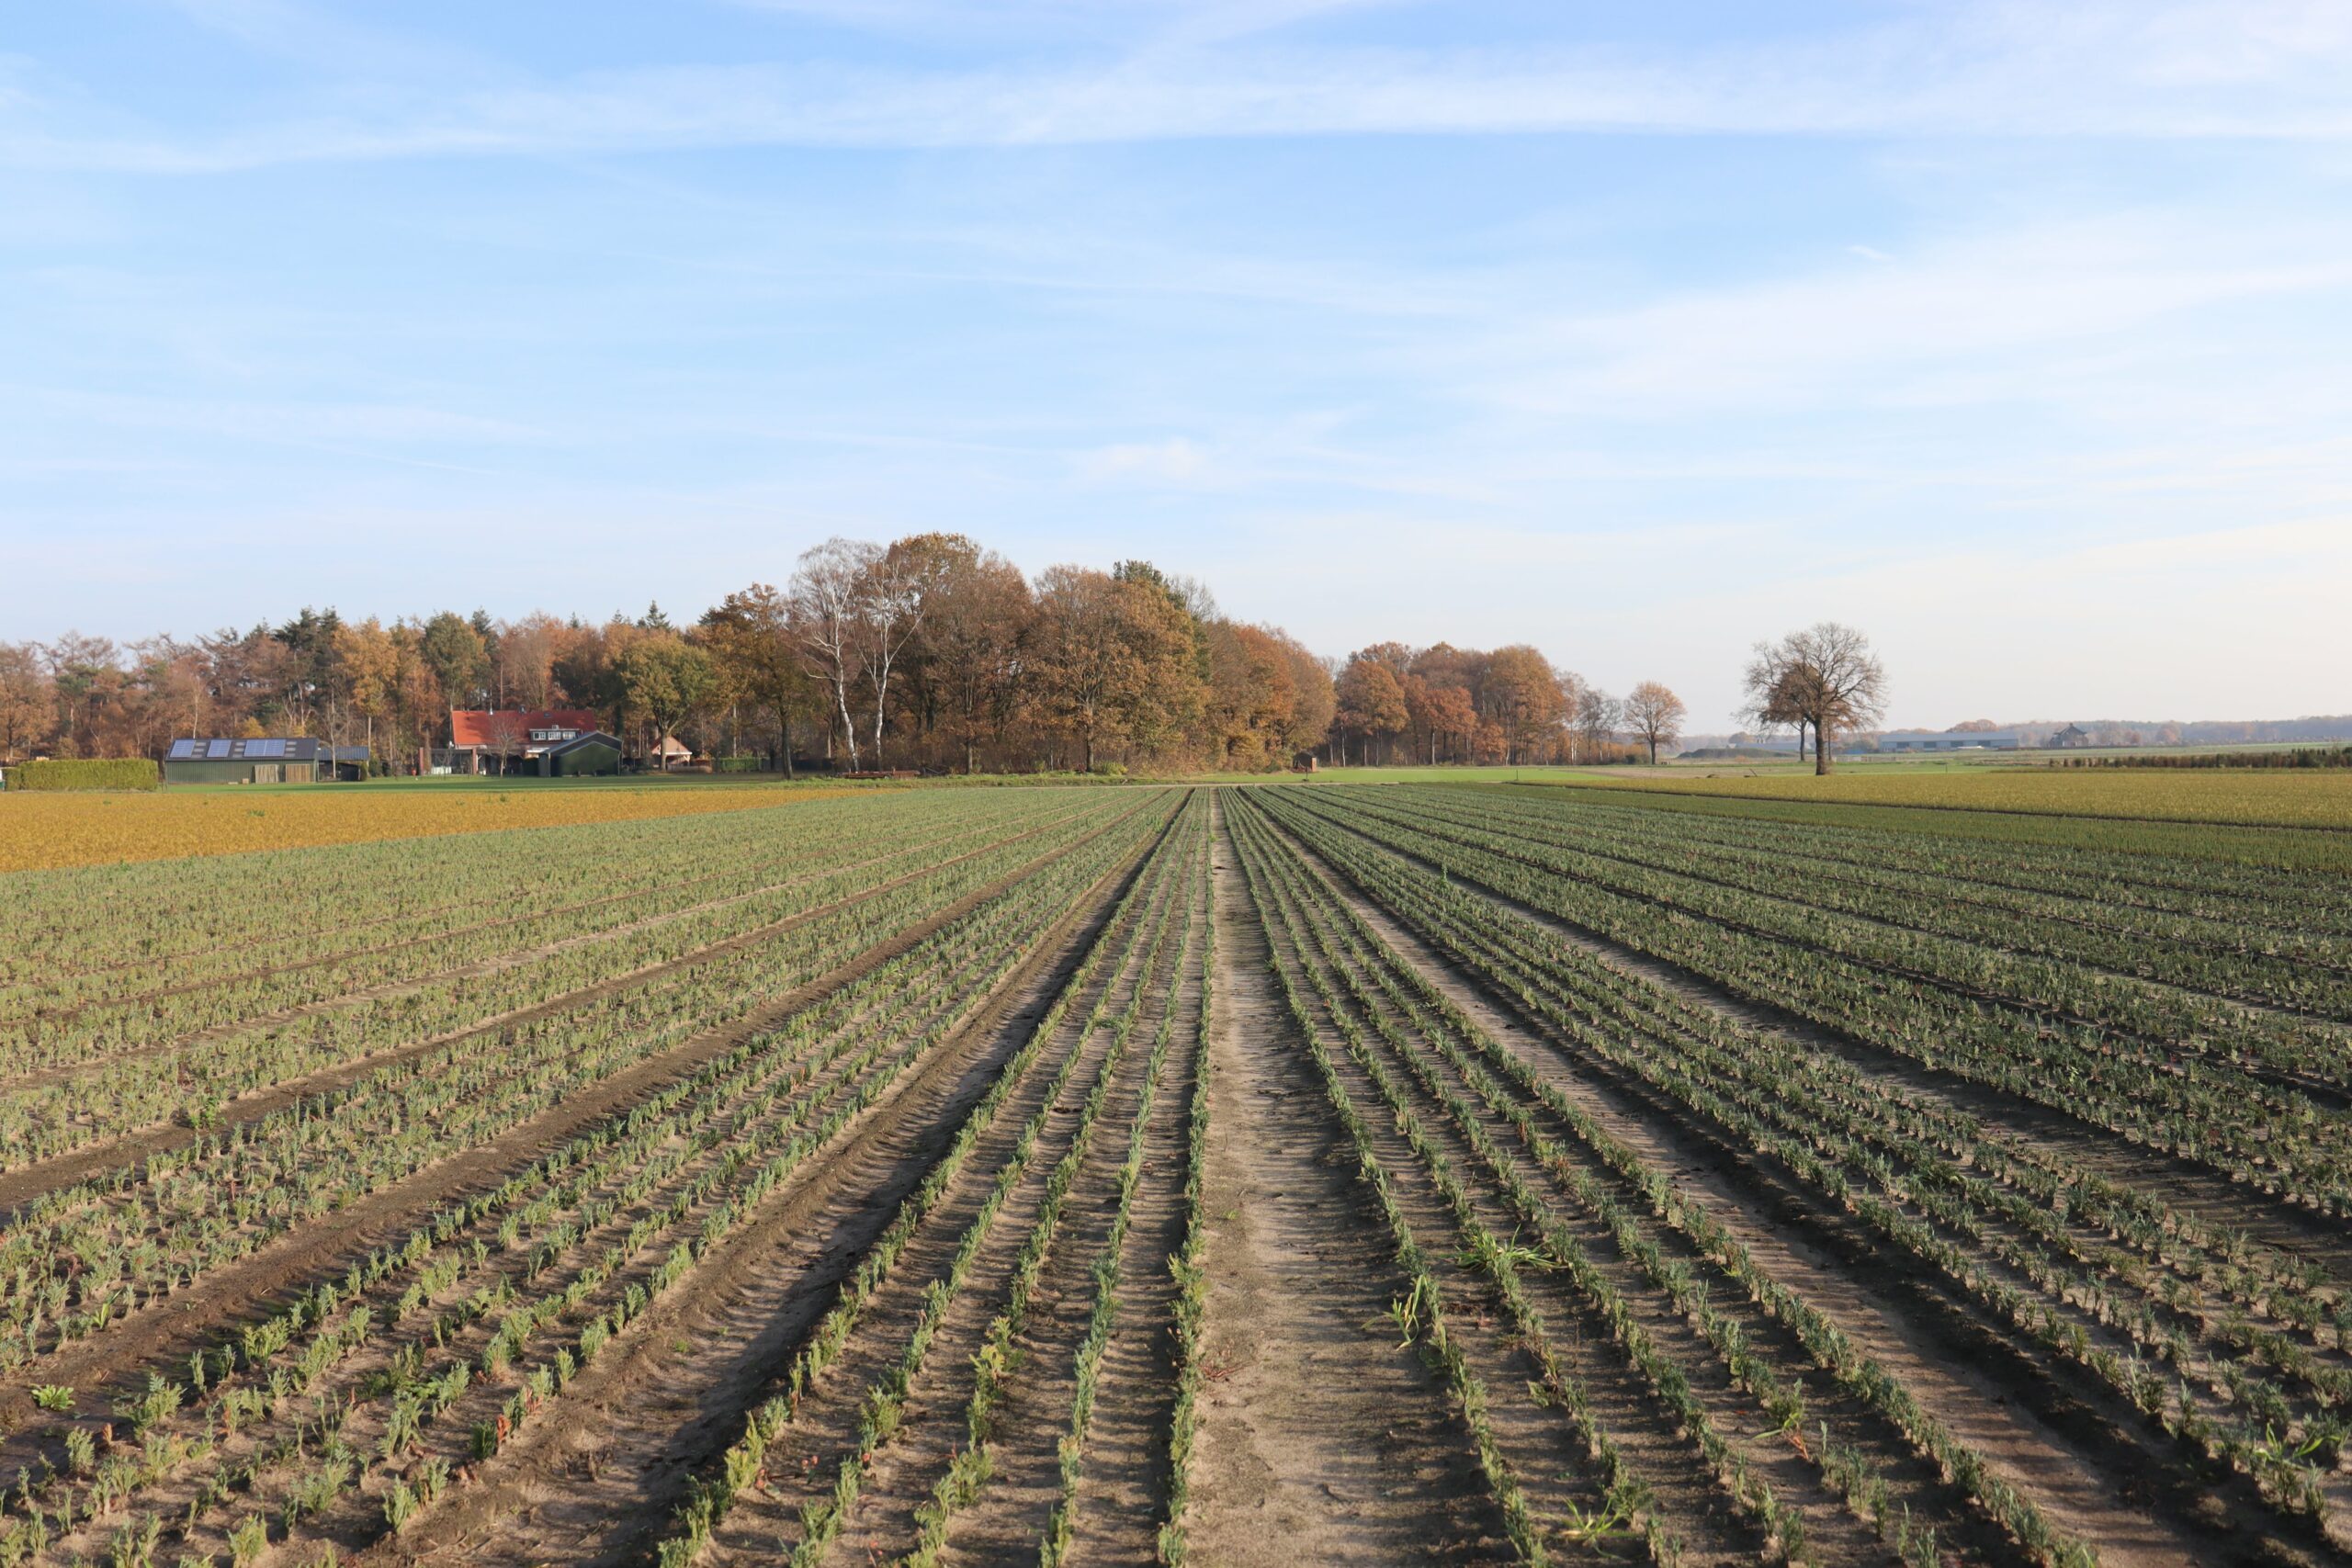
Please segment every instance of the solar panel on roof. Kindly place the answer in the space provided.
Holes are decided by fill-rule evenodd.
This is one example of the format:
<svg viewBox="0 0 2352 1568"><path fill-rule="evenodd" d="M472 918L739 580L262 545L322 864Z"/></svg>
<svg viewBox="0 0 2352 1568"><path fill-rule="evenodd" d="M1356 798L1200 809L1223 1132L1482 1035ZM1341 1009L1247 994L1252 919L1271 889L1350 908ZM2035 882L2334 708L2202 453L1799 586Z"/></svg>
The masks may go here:
<svg viewBox="0 0 2352 1568"><path fill-rule="evenodd" d="M192 739L177 739L173 742L167 757L172 760L183 760L194 758L197 742Z"/></svg>
<svg viewBox="0 0 2352 1568"><path fill-rule="evenodd" d="M250 739L245 746L245 756L250 759L262 759L279 758L284 755L287 742L282 739Z"/></svg>
<svg viewBox="0 0 2352 1568"><path fill-rule="evenodd" d="M230 757L232 742L228 739L214 739L208 742L206 753L207 760L224 760Z"/></svg>

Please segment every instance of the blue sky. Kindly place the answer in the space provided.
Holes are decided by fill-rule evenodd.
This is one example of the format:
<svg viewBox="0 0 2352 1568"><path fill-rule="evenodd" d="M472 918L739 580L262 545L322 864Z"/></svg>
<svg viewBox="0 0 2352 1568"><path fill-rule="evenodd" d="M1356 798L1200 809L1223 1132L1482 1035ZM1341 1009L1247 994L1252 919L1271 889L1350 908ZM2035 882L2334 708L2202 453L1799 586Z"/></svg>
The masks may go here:
<svg viewBox="0 0 2352 1568"><path fill-rule="evenodd" d="M1606 687L1663 678L1721 728L1747 643L1826 615L1863 625L1889 660L1899 719L2282 715L2352 709L2352 8L2340 1L1619 4L1274 0L679 0L673 4L79 0L11 9L0 39L0 637L201 632L329 603L348 613L697 610L831 535L966 530L1029 567L1142 556L1207 579L1230 615L1280 622L1330 654L1375 639L1531 642Z"/></svg>

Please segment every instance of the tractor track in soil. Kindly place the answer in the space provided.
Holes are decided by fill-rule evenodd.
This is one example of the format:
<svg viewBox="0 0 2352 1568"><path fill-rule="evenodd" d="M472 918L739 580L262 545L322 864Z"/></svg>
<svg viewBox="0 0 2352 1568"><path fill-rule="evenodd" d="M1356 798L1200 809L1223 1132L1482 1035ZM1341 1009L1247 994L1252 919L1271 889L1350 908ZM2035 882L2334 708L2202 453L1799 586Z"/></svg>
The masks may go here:
<svg viewBox="0 0 2352 1568"><path fill-rule="evenodd" d="M877 967L1126 818L1123 817L1083 838L1035 859L736 1021L636 1063L498 1137L433 1163L337 1212L280 1236L164 1302L125 1317L100 1337L60 1348L24 1365L11 1386L0 1392L0 1430L21 1427L34 1412L28 1390L40 1382L93 1388L124 1382L144 1367L179 1359L227 1325L265 1315L270 1303L316 1278L341 1272L376 1247L397 1238L455 1196L491 1190L513 1172L597 1122L620 1113L767 1028Z"/></svg>

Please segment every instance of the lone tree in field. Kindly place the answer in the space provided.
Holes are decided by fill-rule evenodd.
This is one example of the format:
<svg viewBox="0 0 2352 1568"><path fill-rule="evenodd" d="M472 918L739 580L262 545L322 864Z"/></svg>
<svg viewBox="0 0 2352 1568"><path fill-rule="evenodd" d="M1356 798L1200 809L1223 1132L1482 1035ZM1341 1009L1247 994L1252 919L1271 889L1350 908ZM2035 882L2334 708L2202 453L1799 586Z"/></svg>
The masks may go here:
<svg viewBox="0 0 2352 1568"><path fill-rule="evenodd" d="M1679 737L1681 723L1688 714L1684 703L1669 689L1657 682L1644 682L1634 688L1624 702L1623 713L1626 725L1646 743L1652 766L1657 764L1659 745L1674 745Z"/></svg>
<svg viewBox="0 0 2352 1568"><path fill-rule="evenodd" d="M1884 712L1885 673L1863 632L1827 620L1773 643L1758 644L1745 679L1751 715L1767 724L1793 722L1799 726L1800 746L1806 727L1813 731L1817 775L1831 773L1837 735L1875 723Z"/></svg>

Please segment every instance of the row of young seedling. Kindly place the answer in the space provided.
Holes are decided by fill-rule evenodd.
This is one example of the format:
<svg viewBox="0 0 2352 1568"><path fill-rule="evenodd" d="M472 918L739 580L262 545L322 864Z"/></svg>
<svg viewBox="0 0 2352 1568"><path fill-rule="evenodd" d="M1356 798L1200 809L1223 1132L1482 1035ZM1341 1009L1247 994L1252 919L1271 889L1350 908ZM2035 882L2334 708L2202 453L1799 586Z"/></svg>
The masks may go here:
<svg viewBox="0 0 2352 1568"><path fill-rule="evenodd" d="M86 1337L133 1308L184 1289L271 1238L402 1178L435 1159L492 1137L622 1067L750 1014L1036 855L1032 844L896 887L802 923L782 935L514 1027L474 1032L411 1060L374 1072L337 1094L296 1104L198 1139L193 1145L50 1194L28 1205L0 1246L0 1364L19 1364L66 1339Z"/></svg>
<svg viewBox="0 0 2352 1568"><path fill-rule="evenodd" d="M1417 806L1365 803L1359 793L1338 804L1320 794L1311 807L1385 843L1472 874L1490 886L1640 951L1696 971L1745 997L1787 1009L1880 1048L1921 1059L2335 1213L2352 1201L2352 1122L2322 1110L2302 1094L2110 1028L2080 1026L1937 980L1871 953L1898 942L1892 932L1781 903L1622 868L1618 873L1485 828L1447 827L1421 819ZM2080 984L2086 998L2102 988L2087 976Z"/></svg>
<svg viewBox="0 0 2352 1568"><path fill-rule="evenodd" d="M748 1500L763 1517L786 1510L797 1476L779 1472L777 1450L788 1446L805 1458L803 1474L831 1483L798 1506L794 1561L816 1562L848 1525L875 1466L899 1435L906 1403L930 1364L948 1314L958 1307L995 1230L1049 1137L1060 1134L1054 1117L1099 1039L1102 1051L1078 1124L1068 1131L1074 1148L1086 1141L1136 1019L1149 1000L1180 897L1181 868L1192 853L1198 824L1164 842L1016 1053L965 1116L952 1144L842 1286L839 1297L776 1381L781 1392L752 1414L741 1437L689 1499L659 1555L671 1567L695 1562ZM849 1442L826 1468L817 1410L841 1411L854 1399ZM1038 1099L989 1178L985 1161L1007 1136L1001 1126L1013 1102L1035 1092ZM986 1182L950 1252L942 1225L971 1184ZM951 1461L950 1487L975 1484L980 1472L966 1449ZM842 1380L862 1366L873 1369L863 1387ZM1091 993L1094 1000L1080 1021L1070 1016ZM901 1337L888 1326L897 1316L910 1320ZM927 1280L914 1272L927 1257L934 1271ZM1062 1048L1049 1068L1045 1060L1058 1040Z"/></svg>
<svg viewBox="0 0 2352 1568"><path fill-rule="evenodd" d="M796 801L789 811L731 811L507 831L400 839L58 869L11 879L12 904L29 918L24 942L0 955L0 984L37 982L53 976L153 974L183 961L195 965L280 946L300 953L332 952L342 942L368 943L370 931L438 919L467 918L481 908L483 886L524 887L554 898L592 889L612 869L627 874L650 865L696 863L705 853L747 855L786 837L821 842L852 838L868 827L939 815L910 807L904 796ZM261 900L234 895L265 885L279 897ZM330 906L349 918L322 923L313 911ZM975 816L998 807L976 798L967 809ZM355 886L370 890L364 905L349 901Z"/></svg>
<svg viewBox="0 0 2352 1568"><path fill-rule="evenodd" d="M994 826L944 849L913 834L879 863L866 863L847 844L830 847L835 863L804 876L773 876L725 897L662 897L671 908L602 907L549 921L527 935L510 929L483 930L458 942L410 949L371 960L190 992L130 1013L128 1050L107 1039L85 1040L64 1054L86 1071L36 1074L12 1091L0 1083L0 1130L10 1164L28 1164L168 1119L206 1126L240 1095L382 1051L471 1031L725 943L751 942L846 900L865 898L897 882L928 879L965 859L1000 863L1080 822L1106 820L1110 811L1098 804L1009 832ZM102 1021L78 1017L44 1029L96 1028ZM138 1014L159 1010L180 1016L149 1021Z"/></svg>
<svg viewBox="0 0 2352 1568"><path fill-rule="evenodd" d="M2342 1405L2352 1382L2343 1354L2345 1301L2340 1291L2320 1292L2311 1266L2276 1259L2259 1298L2288 1327L2266 1327L2245 1317L2245 1298L2207 1300L2206 1282L2263 1267L2258 1249L2230 1245L2224 1256L2194 1240L2195 1223L2144 1202L2132 1223L2168 1275L2153 1281L2139 1269L2116 1269L2110 1235L2080 1233L2069 1221L2085 1183L2059 1184L2047 1171L2030 1195L1998 1186L1978 1171L2019 1166L1973 1129L1887 1089L1864 1094L1865 1077L1835 1057L1779 1052L1684 1007L1678 1021L1713 1053L1711 1070L1745 1077L1783 1134L1844 1165L1829 1178L1838 1197L1905 1248L1921 1255L1994 1310L2088 1370L2145 1412L2256 1474L2272 1492L2316 1508L2313 1461L2330 1463L2344 1444ZM2200 1384L2243 1407L2235 1421L2205 1414L2189 1390ZM1655 1066L1656 1054L1637 1049L1631 1061ZM1621 980L1609 1004L1627 994Z"/></svg>
<svg viewBox="0 0 2352 1568"><path fill-rule="evenodd" d="M207 875L207 905L223 924L208 931L193 912L152 901L104 900L105 913L61 945L52 934L50 964L0 982L0 1019L10 1024L99 1004L114 1010L270 974L292 974L490 931L511 931L514 946L537 944L540 921L626 902L646 914L759 887L768 881L886 854L921 840L947 840L1041 818L1067 807L1016 797L923 812L908 811L903 796L854 805L819 801L786 818L733 812L572 830L462 836L372 847L378 865L353 864L330 878L268 880L277 897L258 900L223 896L254 879L254 868L240 857L190 863ZM346 918L320 921L310 911L329 898ZM509 890L509 897L485 902L481 892L492 885ZM345 851L313 851L311 860L350 854ZM354 887L368 890L363 903L349 901Z"/></svg>
<svg viewBox="0 0 2352 1568"><path fill-rule="evenodd" d="M805 1533L795 1561L819 1562L851 1518L876 1462L904 1431L901 1412L924 1368L935 1366L936 1339L959 1306L967 1315L980 1309L963 1289L1011 1239L999 1221L1028 1202L1026 1178L1035 1168L1036 1145L1063 1104L1064 1086L1096 1036L1104 1042L1063 1156L1046 1173L1035 1214L1011 1265L1005 1304L989 1323L971 1361L975 1384L964 1410L966 1444L950 1448L945 1472L913 1513L914 1548L902 1561L928 1562L938 1552L955 1513L973 1503L994 1472L993 1427L1035 1281L1059 1235L1064 1205L1128 1053L1133 1030L1156 996L1165 996L1177 971L1170 955L1189 938L1189 917L1180 925L1188 863L1197 858L1202 816L1196 804L1188 840L1170 846L1152 886L1148 934L1138 954L1131 944L1116 970L1125 980L1101 993L1038 1110L1023 1128L1009 1159L962 1236L952 1264L927 1288L918 1320L896 1367L867 1391L859 1422L859 1461L842 1460L831 1497L802 1516Z"/></svg>
<svg viewBox="0 0 2352 1568"><path fill-rule="evenodd" d="M1170 1346L1176 1379L1167 1438L1166 1489L1156 1541L1158 1558L1168 1568L1185 1568L1188 1547L1189 1472L1199 1418L1199 1401L1207 1377L1203 1359L1208 1284L1204 1258L1205 1223L1204 1187L1210 1116L1218 940L1216 897L1213 885L1204 900L1201 958L1196 979L1201 997L1192 1066L1193 1089L1186 1120L1182 1242L1168 1265L1175 1290L1170 1306Z"/></svg>
<svg viewBox="0 0 2352 1568"><path fill-rule="evenodd" d="M355 1486L360 1477L351 1429L380 1429L377 1459L390 1479L379 1498L387 1523L399 1528L438 1489L435 1458L412 1462L426 1427L460 1398L481 1412L469 1441L475 1458L488 1453L758 1203L760 1199L963 1016L1116 852L1115 845L1042 876L849 987L777 1036L746 1043L698 1079L610 1123L611 1147L580 1139L493 1196L447 1213L345 1280L345 1298L366 1291L407 1337L398 1348L376 1334L365 1304L342 1314L335 1287L322 1286L279 1317L246 1332L209 1392L204 1431L220 1416L232 1436L242 1418L272 1414L347 1360L341 1406L321 1465L277 1477L288 1494L282 1525L321 1511L321 1477ZM249 1440L239 1466L216 1465L197 1490L203 1507L253 1494L262 1470L288 1468L284 1452L254 1452ZM526 1372L522 1355L536 1335L585 1317L578 1334ZM544 1182L559 1169L573 1173L560 1201L551 1201ZM205 1388L201 1359L191 1381Z"/></svg>
<svg viewBox="0 0 2352 1568"><path fill-rule="evenodd" d="M2075 1365L2161 1423L2252 1474L2276 1501L2308 1513L2323 1506L2317 1461L2332 1458L2342 1430L2332 1412L2341 1364L2319 1361L2276 1332L2240 1324L2235 1339L2267 1345L2264 1359L2304 1379L2302 1397L2291 1402L2256 1365L2227 1359L2228 1334L2192 1349L2186 1330L2197 1322L2174 1307L2157 1308L2137 1269L2114 1270L2112 1251L2077 1237L2047 1211L2038 1214L1953 1158L1903 1133L1878 1097L1835 1091L1860 1076L1851 1066L1819 1053L1793 1053L1530 934L1512 940L1519 919L1481 901L1465 901L1428 874L1378 860L1327 831L1317 849L1381 889L1383 900L1465 965L1486 974L1569 1039L1705 1116L1737 1140L1775 1156L1804 1182L2047 1350ZM2192 1392L2192 1380L2208 1382L2222 1409L2210 1412ZM2189 1280L2176 1273L2174 1299L2186 1306L2195 1300ZM1948 1240L1936 1225L1948 1225L1970 1246Z"/></svg>
<svg viewBox="0 0 2352 1568"><path fill-rule="evenodd" d="M1930 876L1967 897L1990 900L2015 897L2022 909L2074 919L2106 918L2111 924L2148 919L2160 933L2196 932L2226 942L2243 934L2249 944L2315 955L2338 965L2352 958L2352 891L2304 897L2308 885L2261 865L2122 852L2041 840L1997 842L1939 833L1935 820L1914 818L1901 830L1847 825L1818 817L1797 820L1711 807L1704 801L1613 800L1582 792L1544 804L1546 809L1624 822L1627 812L1699 844L1724 843L1752 850L1784 849L1804 863ZM1672 808L1670 821L1661 822L1660 804Z"/></svg>
<svg viewBox="0 0 2352 1568"><path fill-rule="evenodd" d="M1913 1099L1897 1087L1852 1071L1836 1059L1814 1055L1794 1063L1819 1091L1856 1106L1868 1123L1892 1125L1914 1139L1933 1145L1955 1162L2018 1190L2003 1212L2012 1222L2043 1234L2052 1222L2031 1209L2088 1220L2106 1242L2120 1240L2179 1278L2163 1287L2168 1302L2184 1290L2208 1322L2237 1308L2266 1312L2325 1350L2352 1349L2352 1315L2344 1292L2317 1262L2261 1247L2239 1231L2219 1228L2137 1189L2107 1179L2075 1162L2042 1156L2025 1140L1992 1136L1974 1120L1938 1102ZM1685 1010L1679 1027L1721 1032L1718 1020ZM2292 1358L2293 1350L2281 1347L2275 1353Z"/></svg>
<svg viewBox="0 0 2352 1568"><path fill-rule="evenodd" d="M1112 1045L1080 1110L1077 1133L1047 1178L1038 1211L1016 1257L1005 1302L990 1320L974 1364L975 1382L963 1412L966 1445L953 1452L928 1496L914 1511L915 1540L911 1549L896 1558L901 1568L936 1568L958 1516L977 1504L1002 1467L1000 1453L1007 1404L1028 1355L1022 1345L1046 1269L1069 1239L1065 1234L1068 1203L1083 1173L1114 1093L1136 1026L1154 996L1160 1001L1159 1021L1147 1054L1130 1126L1130 1149L1144 1137L1173 1029L1172 996L1196 933L1191 891L1206 857L1196 851L1179 863L1177 884L1168 901L1184 911L1180 929L1159 939L1159 949L1176 951L1174 964L1162 967L1158 951L1148 957L1144 972L1155 978L1112 1024ZM1124 1238L1134 1187L1123 1186L1114 1217L1114 1236ZM1091 1380L1081 1382L1078 1397L1091 1404L1092 1390ZM1114 1252L1104 1290L1116 1290Z"/></svg>
<svg viewBox="0 0 2352 1568"><path fill-rule="evenodd" d="M1735 1388L1746 1390L1765 1424L1743 1434L1751 1440L1784 1438L1826 1489L1871 1520L1907 1561L1935 1561L1934 1525L1916 1519L1857 1446L1824 1436L1817 1451L1808 1442L1803 1367L1780 1365L1762 1348L1775 1337L1734 1304L1763 1283L1743 1249L1697 1211L1673 1201L1660 1213L1688 1256L1668 1251L1611 1189L1541 1127L1531 1103L1644 1199L1670 1196L1671 1189L1446 999L1364 926L1317 874L1276 850L1270 855L1323 964L1310 968L1336 1017L1352 1012L1371 1027L1351 1036L1366 1071L1391 1094L1396 1084L1368 1047L1374 1039L1446 1118L1518 1226L1535 1234L1544 1258L1598 1307L1738 1499L1793 1557L1804 1553L1804 1517L1747 1471L1732 1441L1743 1433L1721 1434L1686 1372L1658 1346L1646 1346L1625 1291L1656 1292L1696 1328ZM1822 1364L1888 1424L1874 1437L1909 1442L1954 1477L2042 1562L2086 1562L2082 1550L2060 1540L2034 1507L1995 1479L1906 1403L1899 1417L1867 1392L1888 1387L1886 1374L1849 1350ZM1826 1324L1777 1287L1766 1314L1810 1340ZM1590 1215L1618 1260L1612 1271L1578 1239L1563 1214ZM1732 1395L1714 1402L1717 1415L1747 1428L1748 1403ZM1534 1177L1495 1139L1498 1133L1516 1138L1527 1153ZM1729 1288L1721 1299L1711 1294L1710 1278Z"/></svg>
<svg viewBox="0 0 2352 1568"><path fill-rule="evenodd" d="M2295 973L2253 953L2220 960L2137 935L2089 944L2077 926L2044 920L2039 944L2072 953L2057 959L2032 952L2026 923L2013 917L1975 919L1968 933L1946 929L1973 921L1964 905L1938 897L1929 882L1903 897L1856 888L1838 876L1795 874L1765 857L1698 850L1643 826L1598 829L1534 807L1461 799L1459 791L1415 796L1400 807L1383 801L1366 808L1427 833L1590 885L1594 890L1704 919L1755 937L1830 955L1867 970L2016 1011L2131 1064L2186 1064L2244 1083L2284 1114L2310 1109L2293 1091L2298 1082L2335 1077L2352 1032L2343 1025L2182 988L2202 978L2207 987L2229 984L2216 973L2235 972L2250 986L2268 972ZM2120 952L2125 964L2160 963L2174 984L2157 984L2098 962Z"/></svg>
<svg viewBox="0 0 2352 1568"><path fill-rule="evenodd" d="M1908 961L1963 986L1992 979L2005 997L2062 1012L2095 1003L2097 1019L2154 1038L2188 1040L2226 1026L2251 1043L2270 1043L2324 1069L2334 1067L2333 1053L2308 1049L2343 1037L2322 1023L2261 1010L2278 1007L2341 1020L2352 1016L2352 944L2301 943L2290 957L2259 930L2138 911L2113 912L2069 898L1971 890L1929 869L1912 871L1813 854L1803 831L1787 828L1764 842L1747 844L1687 814L1646 814L1642 820L1508 799L1459 808L1442 796L1431 817L1529 837L1554 848L1766 897L1933 939L1908 953ZM2088 996L2078 982L2086 970L2120 981Z"/></svg>
<svg viewBox="0 0 2352 1568"><path fill-rule="evenodd" d="M1202 1303L1192 1282L1198 1269L1201 1172L1208 1115L1207 1083L1216 943L1214 894L1206 870L1213 844L1204 822L1203 854L1192 879L1198 908L1191 953L1179 971L1198 991L1193 1039L1182 1044L1189 1055L1182 1187L1183 1240L1167 1264L1178 1291L1166 1333L1178 1380L1166 1441L1167 1490L1156 1539L1163 1549L1186 1502L1182 1474L1188 1460L1199 1373L1193 1357ZM1144 1096L1132 1124L1125 1160L1120 1168L1116 1220L1091 1268L1094 1288L1085 1334L1073 1358L1075 1391L1068 1432L1057 1444L1058 1492L1039 1545L1039 1568L1058 1568L1069 1557L1078 1524L1089 1437L1100 1390L1102 1362L1119 1324L1119 1301L1136 1191L1145 1175L1152 1109L1174 1032L1177 1010L1172 1007L1162 1016ZM1157 1325L1131 1323L1125 1332L1141 1337Z"/></svg>
<svg viewBox="0 0 2352 1568"><path fill-rule="evenodd" d="M249 1365L264 1359L283 1346L292 1331L302 1326L306 1314L313 1322L322 1322L333 1304L332 1287L327 1287L325 1303L302 1302L289 1314L246 1331L243 1344L243 1357ZM405 1262L424 1271L428 1290L444 1288L448 1281L434 1278L442 1271L443 1263L431 1258L433 1238L419 1233L401 1254ZM294 1369L305 1387L322 1367L319 1358L322 1350L333 1350L336 1347L313 1341ZM509 1213L499 1232L501 1258L517 1242L516 1221L541 1208L548 1201L544 1195L520 1214ZM507 1278L500 1275L496 1293L490 1297L490 1304L499 1304L507 1299ZM409 1295L402 1298L397 1314L406 1314L419 1287L412 1285ZM448 1216L443 1216L435 1230L439 1240L448 1240ZM485 1249L477 1239L474 1261L479 1266ZM238 1409L233 1402L229 1407L232 1423ZM199 1389L203 1384L200 1366L195 1380ZM458 1260L453 1258L447 1260L452 1274ZM633 1126L639 1119L633 1111L630 1121ZM442 1337L437 1325L435 1336L436 1342ZM712 1109L705 1100L705 1112ZM516 1184L509 1183L510 1193ZM540 1259L534 1256L534 1267Z"/></svg>

